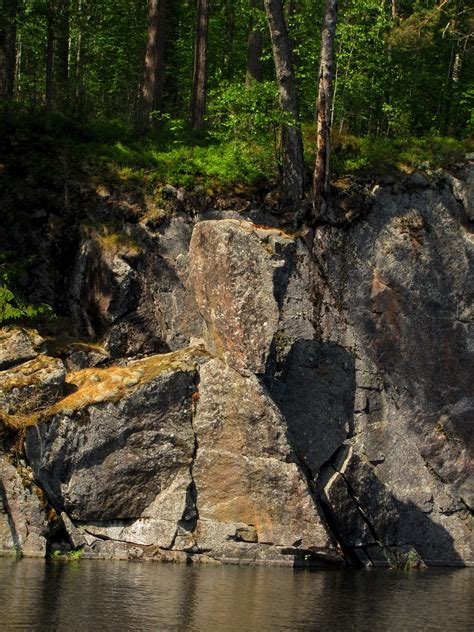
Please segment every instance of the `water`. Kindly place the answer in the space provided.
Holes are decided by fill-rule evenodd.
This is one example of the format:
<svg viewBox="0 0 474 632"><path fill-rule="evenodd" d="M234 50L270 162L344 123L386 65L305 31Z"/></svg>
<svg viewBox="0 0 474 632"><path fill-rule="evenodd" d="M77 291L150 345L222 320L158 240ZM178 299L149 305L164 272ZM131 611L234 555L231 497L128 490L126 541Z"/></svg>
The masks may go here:
<svg viewBox="0 0 474 632"><path fill-rule="evenodd" d="M470 631L474 629L473 608L470 591L474 574L473 569L449 569L407 572L382 570L352 571L296 571L278 568L243 568L227 566L212 567L119 562L19 560L0 559L0 628L2 632L14 630L71 632L173 630L215 632L289 630L344 632L355 631Z"/></svg>

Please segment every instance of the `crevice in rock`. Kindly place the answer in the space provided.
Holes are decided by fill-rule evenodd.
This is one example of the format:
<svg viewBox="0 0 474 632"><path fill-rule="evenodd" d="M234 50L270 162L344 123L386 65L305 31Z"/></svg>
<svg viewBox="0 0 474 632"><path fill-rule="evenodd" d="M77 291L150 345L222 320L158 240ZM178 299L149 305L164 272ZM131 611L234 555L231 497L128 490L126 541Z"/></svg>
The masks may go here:
<svg viewBox="0 0 474 632"><path fill-rule="evenodd" d="M199 388L200 376L197 370L194 380L195 389L192 395L191 426L193 432L194 440L193 451L189 468L189 472L191 481L186 492L185 507L180 521L179 521L169 548L173 551L180 529L193 533L197 525L199 518L199 514L197 502L197 489L194 478L193 472L199 446L197 433L194 424L194 420L199 399Z"/></svg>
<svg viewBox="0 0 474 632"><path fill-rule="evenodd" d="M14 519L9 504L6 490L3 483L0 478L0 501L2 504L7 517L14 547L16 548L20 546L20 542Z"/></svg>
<svg viewBox="0 0 474 632"><path fill-rule="evenodd" d="M375 542L379 544L379 539L375 529L366 514L358 499L358 498L353 488L350 483L347 479L342 472L336 470L339 474L346 485L349 495L353 501L359 513L366 524Z"/></svg>

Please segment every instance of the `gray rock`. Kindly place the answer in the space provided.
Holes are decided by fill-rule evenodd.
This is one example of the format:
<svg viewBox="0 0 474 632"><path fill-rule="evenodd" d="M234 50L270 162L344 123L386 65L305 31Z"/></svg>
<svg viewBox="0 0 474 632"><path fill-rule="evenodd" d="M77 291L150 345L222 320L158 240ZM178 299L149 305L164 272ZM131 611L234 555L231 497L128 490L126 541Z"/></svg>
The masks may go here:
<svg viewBox="0 0 474 632"><path fill-rule="evenodd" d="M392 499L399 515L397 538L385 544L413 546L426 563L458 564L472 560L471 535L466 517L466 506L469 502L469 454L472 449L471 430L473 385L466 367L472 365L472 339L473 253L472 244L463 226L464 218L450 189L440 181L437 187L415 188L401 183L397 193L383 186L377 194L372 211L363 220L343 229L322 227L317 230L314 251L321 275L316 287L315 303L319 305L320 339L340 344L356 356L356 380L353 448L362 460L372 482L363 475L361 480L375 499L374 485L381 486ZM341 480L336 477L332 491L338 517L343 515L348 501ZM373 506L371 524L377 516L383 522L385 510Z"/></svg>
<svg viewBox="0 0 474 632"><path fill-rule="evenodd" d="M0 551L5 553L15 551L29 557L44 557L46 550L46 539L47 525L40 501L33 488L26 488L17 470L4 454L0 452Z"/></svg>
<svg viewBox="0 0 474 632"><path fill-rule="evenodd" d="M200 397L194 423L198 448L193 468L193 477L196 487L199 519L196 531L196 540L200 549L211 550L224 546L226 541L241 541L243 533L254 530L258 543L280 546L333 548L331 539L320 517L303 474L296 462L296 457L287 440L285 423L278 410L255 377L244 377L218 360L212 360L201 368Z"/></svg>
<svg viewBox="0 0 474 632"><path fill-rule="evenodd" d="M194 436L191 424L192 405L191 396L194 390L194 373L176 370L164 373L127 394L115 404L108 402L92 404L73 413L56 415L52 420L27 431L26 451L36 477L52 503L58 510L65 511L73 520L82 522L127 520L133 521L147 516L146 511L154 501L169 500L164 492L172 486L177 476L189 471L194 448ZM181 502L179 493L176 502Z"/></svg>
<svg viewBox="0 0 474 632"><path fill-rule="evenodd" d="M271 381L270 390L286 419L292 444L303 462L317 475L319 469L334 453L347 437L353 433L354 419L355 368L353 356L344 348L334 344L301 339L294 343L284 362L281 373L277 379Z"/></svg>
<svg viewBox="0 0 474 632"><path fill-rule="evenodd" d="M83 547L87 545L87 541L82 530L77 528L65 512L61 512L60 516L64 527L68 536L72 549L78 549Z"/></svg>
<svg viewBox="0 0 474 632"><path fill-rule="evenodd" d="M0 329L0 370L4 370L20 363L35 358L38 354L44 342L42 338L33 330L29 330L12 327L4 327Z"/></svg>

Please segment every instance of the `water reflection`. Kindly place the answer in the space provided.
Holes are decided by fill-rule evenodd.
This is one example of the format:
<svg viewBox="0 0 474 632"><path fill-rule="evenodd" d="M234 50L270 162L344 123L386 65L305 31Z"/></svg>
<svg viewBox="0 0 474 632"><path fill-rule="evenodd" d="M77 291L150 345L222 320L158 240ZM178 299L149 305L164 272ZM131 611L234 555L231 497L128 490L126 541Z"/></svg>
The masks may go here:
<svg viewBox="0 0 474 632"><path fill-rule="evenodd" d="M67 563L32 560L19 561L0 559L1 630L81 631L110 630L179 630L190 631L297 630L346 631L386 630L390 631L471 630L474 612L469 599L470 581L473 577L473 569L448 569L406 573L385 571L345 571L297 572L287 569L180 566L141 563L80 561Z"/></svg>

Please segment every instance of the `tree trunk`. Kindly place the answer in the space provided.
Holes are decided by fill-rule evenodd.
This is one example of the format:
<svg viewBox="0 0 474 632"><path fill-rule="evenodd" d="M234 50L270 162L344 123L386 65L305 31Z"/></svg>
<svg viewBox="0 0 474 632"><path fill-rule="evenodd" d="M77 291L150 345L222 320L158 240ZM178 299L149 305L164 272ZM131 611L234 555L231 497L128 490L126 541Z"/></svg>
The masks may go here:
<svg viewBox="0 0 474 632"><path fill-rule="evenodd" d="M6 65L5 42L5 31L0 29L0 97L3 101L7 96L7 70Z"/></svg>
<svg viewBox="0 0 474 632"><path fill-rule="evenodd" d="M14 94L16 66L16 51L17 29L16 20L18 13L18 0L8 0L4 2L4 12L5 26L0 36L2 40L0 44L0 73L2 76L0 89L2 97L8 99L12 99Z"/></svg>
<svg viewBox="0 0 474 632"><path fill-rule="evenodd" d="M59 104L62 111L67 109L69 97L69 39L70 35L69 14L69 0L60 0L59 8L58 25L57 50L58 70L59 94Z"/></svg>
<svg viewBox="0 0 474 632"><path fill-rule="evenodd" d="M209 0L197 0L197 9L196 30L194 56L193 89L191 103L190 124L193 129L203 129L204 123L206 100L207 60L208 32L209 14Z"/></svg>
<svg viewBox="0 0 474 632"><path fill-rule="evenodd" d="M47 131L51 129L51 124L53 101L53 69L54 47L54 0L48 0L47 11L47 35L46 58L46 74L45 97L45 122Z"/></svg>
<svg viewBox="0 0 474 632"><path fill-rule="evenodd" d="M262 81L263 77L263 72L261 59L263 44L263 34L261 29L255 29L255 21L253 17L250 20L248 41L247 48L247 62L246 85L250 86L253 81ZM262 0L252 0L252 7L255 11L262 7Z"/></svg>
<svg viewBox="0 0 474 632"><path fill-rule="evenodd" d="M304 191L304 164L302 135L299 119L299 110L296 83L292 65L290 45L281 0L263 0L270 32L279 93L280 106L283 113L292 121L288 124L281 124L281 171L280 184L283 202L295 209L300 205Z"/></svg>
<svg viewBox="0 0 474 632"><path fill-rule="evenodd" d="M150 125L151 111L160 109L161 105L164 82L164 60L166 24L167 0L149 0L148 27L147 44L145 58L145 67L138 107L137 125L138 131L142 131Z"/></svg>
<svg viewBox="0 0 474 632"><path fill-rule="evenodd" d="M319 87L317 105L317 149L313 185L313 212L314 220L324 216L329 205L330 187L330 145L332 86L334 71L334 45L337 17L337 0L326 0L326 9L322 34L321 57L319 79Z"/></svg>

